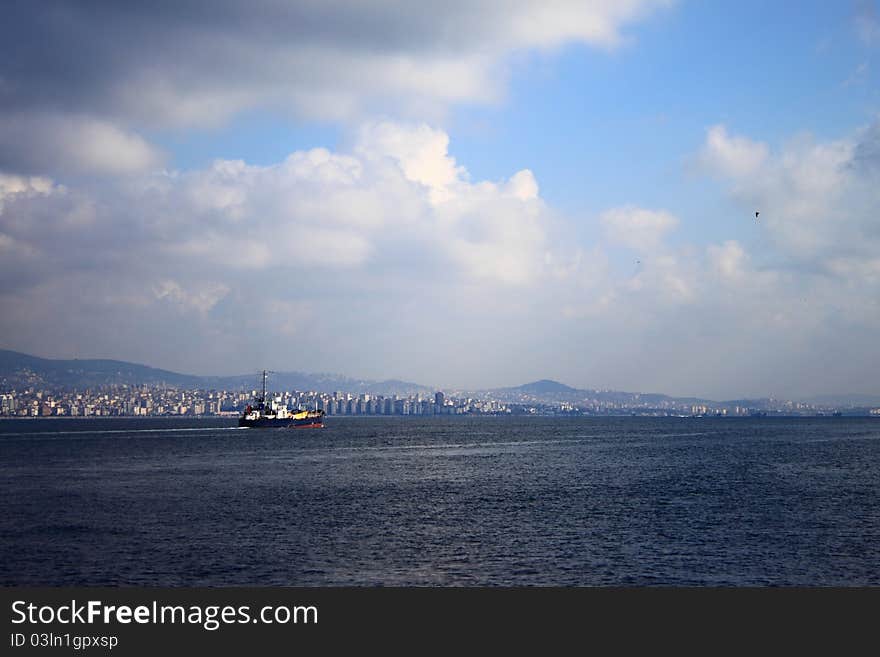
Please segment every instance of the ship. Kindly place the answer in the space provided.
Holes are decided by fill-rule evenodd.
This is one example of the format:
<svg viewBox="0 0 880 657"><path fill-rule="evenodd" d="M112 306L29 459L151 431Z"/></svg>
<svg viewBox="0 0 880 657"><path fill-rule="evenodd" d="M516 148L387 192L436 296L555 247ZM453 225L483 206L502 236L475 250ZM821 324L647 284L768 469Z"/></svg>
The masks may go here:
<svg viewBox="0 0 880 657"><path fill-rule="evenodd" d="M317 401L315 410L296 409L291 411L275 397L267 401L266 384L268 371L264 370L262 374L262 387L260 396L254 399L254 403L248 405L238 421L238 427L259 428L322 428L325 411L317 409Z"/></svg>

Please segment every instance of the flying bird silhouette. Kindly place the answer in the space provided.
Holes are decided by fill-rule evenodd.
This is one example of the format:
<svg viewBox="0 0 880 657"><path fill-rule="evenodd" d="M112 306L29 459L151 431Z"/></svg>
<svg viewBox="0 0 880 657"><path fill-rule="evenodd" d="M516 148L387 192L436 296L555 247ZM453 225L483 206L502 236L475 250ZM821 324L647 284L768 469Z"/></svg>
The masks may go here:
<svg viewBox="0 0 880 657"><path fill-rule="evenodd" d="M757 212L756 210L755 215L756 221L757 219L759 214L760 214L758 210Z"/></svg>

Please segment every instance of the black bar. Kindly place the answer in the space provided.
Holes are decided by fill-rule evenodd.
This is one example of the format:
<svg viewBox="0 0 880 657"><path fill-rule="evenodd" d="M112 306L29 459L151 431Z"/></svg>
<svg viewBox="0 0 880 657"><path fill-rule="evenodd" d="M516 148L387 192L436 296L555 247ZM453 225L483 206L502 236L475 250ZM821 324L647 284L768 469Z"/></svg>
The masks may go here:
<svg viewBox="0 0 880 657"><path fill-rule="evenodd" d="M628 651L689 646L713 651L722 646L739 650L777 649L789 651L796 645L838 652L872 637L880 589L539 588L74 588L2 588L5 654L81 654L148 655L214 651L250 654L318 650L322 654L350 653L352 644L359 650L395 648L411 654L436 651L469 652L474 646L532 648L543 654L568 651L565 646L578 646L578 652ZM77 608L83 622L59 623L55 614L67 621ZM30 615L43 613L44 623L32 622ZM98 613L88 623L90 600ZM153 612L166 607L165 623ZM174 607L185 609L186 623L180 613ZM240 610L247 607L247 621Z"/></svg>

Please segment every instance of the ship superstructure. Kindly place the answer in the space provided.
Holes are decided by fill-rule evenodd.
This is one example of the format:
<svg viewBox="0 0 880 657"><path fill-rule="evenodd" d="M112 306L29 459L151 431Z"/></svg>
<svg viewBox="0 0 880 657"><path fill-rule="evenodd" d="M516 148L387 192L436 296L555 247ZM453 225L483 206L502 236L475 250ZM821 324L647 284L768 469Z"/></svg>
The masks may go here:
<svg viewBox="0 0 880 657"><path fill-rule="evenodd" d="M267 401L266 385L268 372L263 369L261 394L254 399L254 404L247 406L238 423L239 427L262 428L323 428L324 410L311 410L296 409L291 412L278 396L273 395L271 399Z"/></svg>

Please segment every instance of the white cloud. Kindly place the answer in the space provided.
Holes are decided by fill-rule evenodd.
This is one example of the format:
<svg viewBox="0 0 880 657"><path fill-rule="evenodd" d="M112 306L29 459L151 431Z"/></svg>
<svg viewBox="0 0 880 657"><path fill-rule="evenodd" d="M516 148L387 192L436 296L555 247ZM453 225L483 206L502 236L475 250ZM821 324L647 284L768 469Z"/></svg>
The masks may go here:
<svg viewBox="0 0 880 657"><path fill-rule="evenodd" d="M840 325L848 337L845 354L820 368L828 380L867 390L874 337L880 326L880 277L873 140L870 128L838 143L801 138L767 154L757 170L725 177L735 198L750 206L758 198L775 251L751 252L748 241L728 239L701 247L670 238L681 220L667 210L624 204L601 213L592 242L574 240L574 226L545 205L533 172L524 169L501 180L474 180L450 152L448 135L427 125L386 123L366 125L350 150L300 150L272 166L221 160L202 170L134 175L109 189L98 181L63 189L47 179L0 178L4 196L0 213L0 272L6 285L0 293L0 332L16 340L6 346L39 353L50 343L62 354L90 354L144 361L178 370L209 373L253 370L256 360L268 367L343 372L356 376L409 378L436 384L498 385L548 376L568 383L716 396L825 391L810 354L836 352ZM798 196L815 192L822 207L840 206L832 216L798 210ZM789 237L790 230L812 235L817 244L810 251ZM639 263L621 263L619 246L637 250ZM823 185L823 176L836 176L834 185Z"/></svg>
<svg viewBox="0 0 880 657"><path fill-rule="evenodd" d="M0 30L0 92L7 90L0 113L0 172L57 176L134 174L161 168L166 156L144 136L157 130L216 129L246 111L265 110L290 117L357 124L376 116L439 121L453 105L465 103L491 104L503 100L512 54L525 50L554 48L572 42L608 49L623 43L628 26L673 3L666 0L644 0L536 3L528 1L450 2L426 8L407 2L364 3L347 0L277 3L269 1L252 3L226 2L188 3L186 9L120 12L112 8L66 7L64 23L58 21L50 8L37 5L9 9ZM435 200L444 197L443 182L456 179L454 165L386 141L385 147L405 164L407 175L428 185ZM445 150L445 143L419 141L423 148ZM52 62L46 62L45 43L52 43ZM374 140L388 139L378 124ZM439 169L424 169L424 161Z"/></svg>
<svg viewBox="0 0 880 657"><path fill-rule="evenodd" d="M729 240L720 245L712 244L708 246L707 250L711 266L724 282L734 284L741 283L744 278L744 268L748 260L748 256L742 246L736 240Z"/></svg>
<svg viewBox="0 0 880 657"><path fill-rule="evenodd" d="M4 199L13 197L18 195L28 197L36 195L45 195L52 192L54 185L53 181L47 177L11 175L0 173L0 213L2 213Z"/></svg>
<svg viewBox="0 0 880 657"><path fill-rule="evenodd" d="M600 218L607 237L612 243L623 245L643 253L655 251L661 248L663 238L678 226L679 220L669 212L645 209L634 206L625 206L605 211Z"/></svg>
<svg viewBox="0 0 880 657"><path fill-rule="evenodd" d="M448 151L448 135L425 125L384 123L366 126L348 153L317 149L295 152L276 165L258 166L239 161L219 161L202 170L133 176L109 189L98 181L65 190L48 181L8 183L16 190L39 186L45 194L12 194L0 216L0 231L17 255L0 262L4 279L14 283L1 294L8 312L0 320L3 334L18 336L17 348L38 352L49 341L62 349L78 344L104 345L104 355L132 357L157 349L149 362L194 372L252 368L251 357L273 343L283 345L281 354L296 354L295 368L352 372L351 359L364 363L364 374L387 367L387 376L413 374L409 367L430 366L456 379L454 354L464 331L480 337L497 330L497 317L509 318L511 325L497 344L523 344L529 331L523 312L547 298L549 281L563 287L588 269L560 239L560 228L540 198L536 177L526 169L498 181L473 181ZM48 321L47 313L23 302L34 295L64 312L64 321ZM128 333L129 352L111 350L123 342L110 329ZM418 346L432 330L437 332L428 351ZM214 344L229 345L230 354L217 354ZM395 354L405 354L407 361L398 363Z"/></svg>
<svg viewBox="0 0 880 657"><path fill-rule="evenodd" d="M339 120L362 117L373 109L410 108L419 112L462 102L490 103L503 95L505 59L513 52L526 49L551 49L567 43L583 43L610 50L625 41L624 28L673 3L669 0L595 0L584 2L564 0L546 3L500 0L479 3L451 2L426 8L400 1L366 5L356 2L293 3L288 7L271 6L243 17L222 7L205 9L211 13L210 30L184 16L162 38L176 55L173 60L153 51L144 59L153 65L136 67L128 80L115 80L106 90L112 103L129 116L184 125L221 122L240 111L257 106L288 108L310 117Z"/></svg>
<svg viewBox="0 0 880 657"><path fill-rule="evenodd" d="M139 136L105 120L82 116L59 114L4 114L0 111L0 169L16 172L26 171L59 173L114 174L140 173L161 167L164 157L161 152Z"/></svg>
<svg viewBox="0 0 880 657"><path fill-rule="evenodd" d="M657 8L672 5L671 1L658 0L651 2L643 2L636 0L624 0L616 2L547 2L539 3L521 2L501 21L509 40L514 43L544 47L551 47L567 41L580 41L608 48L616 47L622 43L621 26L641 17Z"/></svg>
<svg viewBox="0 0 880 657"><path fill-rule="evenodd" d="M512 176L507 186L508 191L516 198L522 201L527 201L537 199L539 194L539 188L533 173L527 169L519 172Z"/></svg>
<svg viewBox="0 0 880 657"><path fill-rule="evenodd" d="M434 275L499 284L528 285L544 275L549 220L532 173L526 169L501 182L473 182L447 151L449 140L444 132L421 125L385 123L365 126L351 153L333 153L323 148L295 152L277 165L255 166L239 161L216 161L208 169L186 172L162 172L140 177L108 194L100 186L71 192L43 178L3 177L0 181L5 199L16 201L0 217L0 231L10 240L31 245L46 258L42 271L33 273L32 284L72 271L115 266L125 270L136 264L138 269L162 275L154 284L164 300L188 301L209 311L206 294L187 292L187 280L227 272L283 272L283 277L322 271L332 276L353 270L400 271L408 275ZM102 245L113 245L105 254L116 263L102 259Z"/></svg>
<svg viewBox="0 0 880 657"><path fill-rule="evenodd" d="M192 310L202 313L208 312L224 297L229 293L229 288L223 284L213 283L205 284L184 288L179 282L169 279L165 279L157 282L153 287L153 293L156 299L168 301L179 306L185 311Z"/></svg>
<svg viewBox="0 0 880 657"><path fill-rule="evenodd" d="M716 125L709 128L701 157L701 161L706 167L723 176L745 176L753 174L758 171L766 159L768 151L766 145L743 137L730 137L724 125Z"/></svg>
<svg viewBox="0 0 880 657"><path fill-rule="evenodd" d="M771 152L767 145L744 137L728 136L722 126L711 129L702 152L705 169L728 184L730 194L747 212L760 211L759 226L767 231L782 254L821 268L826 258L844 251L855 257L879 246L875 208L880 196L873 173L876 169L875 125L859 131L851 137L821 142L806 133L790 139L776 152Z"/></svg>
<svg viewBox="0 0 880 657"><path fill-rule="evenodd" d="M449 188L455 183L466 179L467 174L464 168L456 165L454 158L450 157L447 152L449 141L448 135L423 124L403 127L394 123L385 122L370 124L361 129L357 151L365 159L372 159L378 156L390 157L398 163L407 179L424 185L429 189L431 201L435 203L448 199L451 192Z"/></svg>

